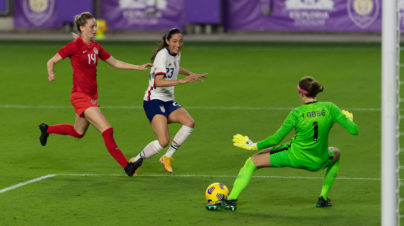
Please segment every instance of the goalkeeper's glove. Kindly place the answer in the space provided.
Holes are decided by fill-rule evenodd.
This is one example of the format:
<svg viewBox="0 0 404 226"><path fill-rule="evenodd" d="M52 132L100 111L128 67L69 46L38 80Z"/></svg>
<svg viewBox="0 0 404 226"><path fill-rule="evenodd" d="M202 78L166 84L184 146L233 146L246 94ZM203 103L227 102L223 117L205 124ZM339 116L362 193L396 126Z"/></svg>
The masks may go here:
<svg viewBox="0 0 404 226"><path fill-rule="evenodd" d="M353 121L353 114L345 110L342 110L342 112L349 120Z"/></svg>
<svg viewBox="0 0 404 226"><path fill-rule="evenodd" d="M258 150L257 145L258 144L253 142L247 137L249 136L244 136L240 134L237 134L233 136L233 145L240 148L248 150Z"/></svg>

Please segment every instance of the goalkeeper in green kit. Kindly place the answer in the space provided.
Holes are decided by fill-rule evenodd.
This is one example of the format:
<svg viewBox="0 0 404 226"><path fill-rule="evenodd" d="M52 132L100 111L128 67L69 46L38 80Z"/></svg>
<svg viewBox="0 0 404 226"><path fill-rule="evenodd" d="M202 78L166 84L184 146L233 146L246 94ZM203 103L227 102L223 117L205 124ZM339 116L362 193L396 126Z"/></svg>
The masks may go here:
<svg viewBox="0 0 404 226"><path fill-rule="evenodd" d="M320 196L317 201L316 207L330 207L332 205L328 197L328 193L338 173L340 160L340 152L337 148L328 146L328 137L330 130L335 122L339 123L353 135L358 135L358 127L353 121L353 114L346 111L342 111L334 104L330 102L317 102L316 95L323 90L323 86L312 77L303 77L299 82L297 87L300 98L304 104L292 110L275 134L257 143L252 142L248 137L238 134L233 137L234 146L249 150L264 150L248 158L241 169L234 183L232 191L227 199L215 204L209 204L205 207L209 210L216 210L225 209L233 211L237 210L237 200L241 192L246 188L250 181L254 171L264 167L289 167L315 171L326 169L326 171ZM289 142L284 144L278 145L282 140L292 129L295 129L296 136Z"/></svg>

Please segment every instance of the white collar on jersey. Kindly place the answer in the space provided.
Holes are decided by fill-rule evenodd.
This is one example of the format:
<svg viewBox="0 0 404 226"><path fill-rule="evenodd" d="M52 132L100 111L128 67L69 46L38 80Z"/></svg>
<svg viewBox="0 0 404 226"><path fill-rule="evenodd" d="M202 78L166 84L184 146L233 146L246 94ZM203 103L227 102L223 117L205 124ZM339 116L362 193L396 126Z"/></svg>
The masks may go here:
<svg viewBox="0 0 404 226"><path fill-rule="evenodd" d="M166 49L170 55L175 57L177 54L172 54L166 46Z"/></svg>

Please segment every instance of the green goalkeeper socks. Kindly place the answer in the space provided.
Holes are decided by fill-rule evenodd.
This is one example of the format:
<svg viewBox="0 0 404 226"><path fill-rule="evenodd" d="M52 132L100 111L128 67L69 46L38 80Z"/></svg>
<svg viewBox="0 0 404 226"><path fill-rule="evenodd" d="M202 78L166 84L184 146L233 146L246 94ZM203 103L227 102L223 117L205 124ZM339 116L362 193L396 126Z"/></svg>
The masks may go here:
<svg viewBox="0 0 404 226"><path fill-rule="evenodd" d="M325 174L323 184L322 190L320 196L324 196L323 197L326 201L328 198L328 193L334 182L336 177L339 170L339 166L340 160L339 158L332 166L328 168Z"/></svg>
<svg viewBox="0 0 404 226"><path fill-rule="evenodd" d="M244 165L239 172L239 173L233 185L233 188L228 198L228 200L237 200L241 192L246 188L250 181L252 176L253 172L257 170L257 168L254 164L251 158L252 157L248 158Z"/></svg>

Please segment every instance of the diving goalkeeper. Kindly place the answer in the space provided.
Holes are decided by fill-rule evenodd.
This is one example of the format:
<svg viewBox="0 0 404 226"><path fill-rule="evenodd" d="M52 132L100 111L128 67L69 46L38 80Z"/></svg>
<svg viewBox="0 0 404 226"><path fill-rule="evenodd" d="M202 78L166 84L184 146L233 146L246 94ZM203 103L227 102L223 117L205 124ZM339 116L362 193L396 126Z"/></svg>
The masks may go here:
<svg viewBox="0 0 404 226"><path fill-rule="evenodd" d="M292 110L275 134L257 143L252 142L248 137L238 134L233 137L234 146L248 150L264 150L248 158L241 169L234 183L228 199L216 204L209 204L205 207L209 210L219 210L222 208L233 211L237 210L237 200L240 194L247 186L251 179L253 172L260 168L267 167L289 167L315 171L326 169L322 188L320 196L317 201L316 207L328 207L332 206L328 194L338 173L340 160L340 151L335 147L328 147L328 138L329 132L335 122L339 123L353 135L358 135L358 127L353 121L353 117L352 113L346 111L342 111L334 104L330 102L317 102L316 95L323 90L323 86L313 78L308 76L301 79L297 87L300 99L304 104ZM296 135L290 142L284 144L278 145L282 140L292 129L295 129Z"/></svg>

